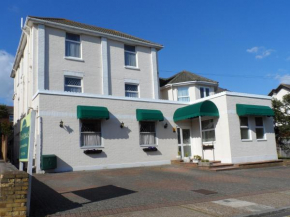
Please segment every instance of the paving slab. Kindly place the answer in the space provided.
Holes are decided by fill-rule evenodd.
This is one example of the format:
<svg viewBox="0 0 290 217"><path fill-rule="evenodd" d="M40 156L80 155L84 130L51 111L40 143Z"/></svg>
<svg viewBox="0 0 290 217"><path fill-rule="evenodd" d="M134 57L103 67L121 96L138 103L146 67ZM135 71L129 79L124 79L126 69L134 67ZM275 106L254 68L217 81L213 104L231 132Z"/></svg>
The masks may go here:
<svg viewBox="0 0 290 217"><path fill-rule="evenodd" d="M183 205L181 206L184 207L188 208L213 216L215 216L230 217L238 215L247 214L251 213L250 211L246 210L239 209L230 207L226 207L222 205L216 203L210 202L207 202L203 203L199 203Z"/></svg>
<svg viewBox="0 0 290 217"><path fill-rule="evenodd" d="M247 196L243 197L240 197L237 199L264 205L269 206L276 208L278 208L290 206L290 191L286 192L268 193L263 194Z"/></svg>
<svg viewBox="0 0 290 217"><path fill-rule="evenodd" d="M179 216L186 217L212 217L212 215L208 215L204 213L199 212L195 210L190 209L178 206L175 206L171 207L166 207L157 209L153 209L141 211L127 213L117 214L113 215L115 217L175 217ZM111 216L113 216L112 215L108 215Z"/></svg>

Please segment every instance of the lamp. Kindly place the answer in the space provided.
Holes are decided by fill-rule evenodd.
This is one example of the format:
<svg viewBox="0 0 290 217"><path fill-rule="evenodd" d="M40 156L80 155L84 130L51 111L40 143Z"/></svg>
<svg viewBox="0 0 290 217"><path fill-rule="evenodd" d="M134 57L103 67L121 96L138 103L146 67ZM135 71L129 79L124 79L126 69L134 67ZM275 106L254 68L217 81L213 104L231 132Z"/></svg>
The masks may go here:
<svg viewBox="0 0 290 217"><path fill-rule="evenodd" d="M164 128L166 129L168 126L167 122L166 124L165 122Z"/></svg>
<svg viewBox="0 0 290 217"><path fill-rule="evenodd" d="M124 123L123 122L120 124L120 128L123 128L124 127Z"/></svg>
<svg viewBox="0 0 290 217"><path fill-rule="evenodd" d="M61 120L59 125L62 129L64 126L64 124L62 120Z"/></svg>
<svg viewBox="0 0 290 217"><path fill-rule="evenodd" d="M173 133L177 132L176 131L176 128L173 127Z"/></svg>

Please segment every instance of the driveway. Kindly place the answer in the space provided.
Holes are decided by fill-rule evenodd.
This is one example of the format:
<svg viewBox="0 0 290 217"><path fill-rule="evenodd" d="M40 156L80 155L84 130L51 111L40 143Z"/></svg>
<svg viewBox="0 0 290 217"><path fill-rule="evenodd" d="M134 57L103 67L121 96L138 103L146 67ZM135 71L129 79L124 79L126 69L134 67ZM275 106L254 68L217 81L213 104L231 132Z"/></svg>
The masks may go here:
<svg viewBox="0 0 290 217"><path fill-rule="evenodd" d="M170 207L212 201L216 201L228 198L247 197L252 195L265 194L273 192L290 190L289 179L290 181L290 167L278 167L218 172L205 171L189 168L185 168L179 165L171 165L167 166L121 169L96 171L88 171L35 175L33 180L32 189L31 216L40 216L66 214L71 214L71 216L98 216L159 208L164 207Z"/></svg>

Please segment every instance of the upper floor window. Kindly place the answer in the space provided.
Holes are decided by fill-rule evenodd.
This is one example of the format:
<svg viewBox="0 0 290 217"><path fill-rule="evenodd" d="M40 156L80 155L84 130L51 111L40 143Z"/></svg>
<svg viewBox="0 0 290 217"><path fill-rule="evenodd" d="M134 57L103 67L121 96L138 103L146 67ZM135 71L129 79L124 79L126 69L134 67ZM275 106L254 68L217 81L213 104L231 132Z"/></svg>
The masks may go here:
<svg viewBox="0 0 290 217"><path fill-rule="evenodd" d="M190 101L189 92L189 88L187 87L179 87L178 90L178 101L186 101L186 102Z"/></svg>
<svg viewBox="0 0 290 217"><path fill-rule="evenodd" d="M126 45L124 46L125 52L125 66L128 66L137 67L136 62L136 53L135 46Z"/></svg>
<svg viewBox="0 0 290 217"><path fill-rule="evenodd" d="M250 140L251 138L249 125L248 121L248 117L240 117L240 129L241 139L244 140Z"/></svg>
<svg viewBox="0 0 290 217"><path fill-rule="evenodd" d="M256 139L266 139L265 136L264 126L263 122L263 118L261 117L255 117L255 123L256 127L255 125L256 131Z"/></svg>
<svg viewBox="0 0 290 217"><path fill-rule="evenodd" d="M80 35L73 34L69 33L66 33L65 50L65 56L70 57L81 58L80 47L81 43L80 42Z"/></svg>
<svg viewBox="0 0 290 217"><path fill-rule="evenodd" d="M145 145L147 146L152 145L156 145L155 136L156 138L155 122L149 121L140 122L140 145Z"/></svg>
<svg viewBox="0 0 290 217"><path fill-rule="evenodd" d="M125 96L128 97L138 98L139 97L138 86L137 84L125 84Z"/></svg>
<svg viewBox="0 0 290 217"><path fill-rule="evenodd" d="M65 84L64 91L71 92L76 92L81 93L82 91L82 80L79 78L65 77Z"/></svg>
<svg viewBox="0 0 290 217"><path fill-rule="evenodd" d="M202 141L205 142L214 142L215 140L215 133L214 120L212 119L208 119L210 120L206 120L202 121Z"/></svg>
<svg viewBox="0 0 290 217"><path fill-rule="evenodd" d="M203 98L209 96L210 92L209 88L204 87L200 87L200 98Z"/></svg>

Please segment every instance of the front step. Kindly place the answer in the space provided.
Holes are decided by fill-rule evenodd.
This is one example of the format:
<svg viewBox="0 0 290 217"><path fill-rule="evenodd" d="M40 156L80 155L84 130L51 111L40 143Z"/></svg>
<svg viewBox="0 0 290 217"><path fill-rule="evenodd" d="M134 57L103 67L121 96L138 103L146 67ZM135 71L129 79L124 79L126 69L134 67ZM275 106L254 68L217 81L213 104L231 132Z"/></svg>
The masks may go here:
<svg viewBox="0 0 290 217"><path fill-rule="evenodd" d="M211 168L220 167L229 167L234 166L234 164L228 163L215 163L211 165Z"/></svg>
<svg viewBox="0 0 290 217"><path fill-rule="evenodd" d="M230 166L226 167L222 167L212 168L212 167L208 170L217 172L220 171L231 170L235 170L240 169L236 166Z"/></svg>

